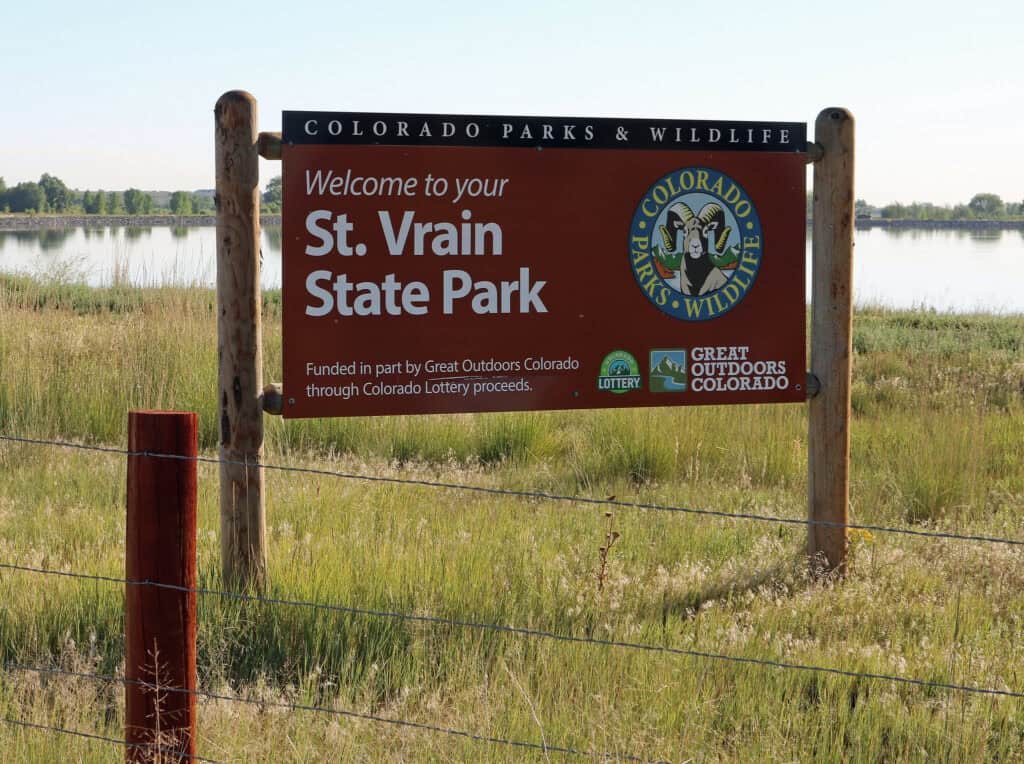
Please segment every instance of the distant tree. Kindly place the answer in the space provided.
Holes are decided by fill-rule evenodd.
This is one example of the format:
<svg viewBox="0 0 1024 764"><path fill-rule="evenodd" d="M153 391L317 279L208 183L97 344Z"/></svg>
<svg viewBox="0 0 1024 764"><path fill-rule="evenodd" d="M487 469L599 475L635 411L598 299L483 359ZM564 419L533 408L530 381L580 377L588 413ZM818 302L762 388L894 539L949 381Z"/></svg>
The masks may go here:
<svg viewBox="0 0 1024 764"><path fill-rule="evenodd" d="M192 196L190 193L183 191L176 191L171 194L169 205L171 213L175 215L191 215L193 211Z"/></svg>
<svg viewBox="0 0 1024 764"><path fill-rule="evenodd" d="M943 220L950 218L950 211L948 207L940 207L931 203L925 202L914 202L906 208L905 217L919 221Z"/></svg>
<svg viewBox="0 0 1024 764"><path fill-rule="evenodd" d="M129 188L124 193L124 203L125 209L128 214L138 214L141 206L141 191L134 188Z"/></svg>
<svg viewBox="0 0 1024 764"><path fill-rule="evenodd" d="M191 197L193 214L205 214L210 209L212 209L212 204L208 197L201 194L192 194Z"/></svg>
<svg viewBox="0 0 1024 764"><path fill-rule="evenodd" d="M107 194L106 205L107 214L117 214L124 211L123 200L123 195L119 192L112 191Z"/></svg>
<svg viewBox="0 0 1024 764"><path fill-rule="evenodd" d="M98 190L95 195L94 202L95 214L102 215L106 214L107 210L106 199L106 195L103 190Z"/></svg>
<svg viewBox="0 0 1024 764"><path fill-rule="evenodd" d="M71 204L71 193L63 181L54 176L45 173L40 178L39 185L42 189L47 199L47 205L50 210L57 212L65 212Z"/></svg>
<svg viewBox="0 0 1024 764"><path fill-rule="evenodd" d="M1002 217L1005 213L1005 205L1002 199L998 195L990 193L978 193L969 201L968 206L977 217L990 218L995 218Z"/></svg>
<svg viewBox="0 0 1024 764"><path fill-rule="evenodd" d="M6 204L12 212L44 212L47 207L46 195L42 188L39 184L31 182L22 182L6 192Z"/></svg>
<svg viewBox="0 0 1024 764"><path fill-rule="evenodd" d="M906 217L906 207L898 202L894 202L883 207L880 212L882 218L887 219L902 219Z"/></svg>
<svg viewBox="0 0 1024 764"><path fill-rule="evenodd" d="M859 218L868 217L874 212L874 208L863 199L855 199L855 217Z"/></svg>
<svg viewBox="0 0 1024 764"><path fill-rule="evenodd" d="M280 212L283 197L282 190L282 178L280 175L271 178L267 185L266 190L262 196L263 207L270 212Z"/></svg>
<svg viewBox="0 0 1024 764"><path fill-rule="evenodd" d="M134 188L129 188L124 193L124 207L127 214L132 215L146 214L152 207L152 199L141 190Z"/></svg>
<svg viewBox="0 0 1024 764"><path fill-rule="evenodd" d="M95 214L95 196L89 191L87 190L83 192L81 201L83 212L86 214Z"/></svg>

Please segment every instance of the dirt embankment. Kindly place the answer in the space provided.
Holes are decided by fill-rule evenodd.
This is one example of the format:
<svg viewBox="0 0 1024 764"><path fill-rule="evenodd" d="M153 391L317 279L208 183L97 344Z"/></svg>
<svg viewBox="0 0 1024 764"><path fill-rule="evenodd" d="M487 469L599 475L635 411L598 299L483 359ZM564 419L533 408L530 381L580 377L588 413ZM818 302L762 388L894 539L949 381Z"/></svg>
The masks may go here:
<svg viewBox="0 0 1024 764"><path fill-rule="evenodd" d="M212 226L216 224L216 218L212 215L176 216L166 215L130 216L126 215L72 215L50 216L16 215L0 215L0 230L36 230L58 228L114 226ZM260 222L270 225L280 224L280 215L263 215Z"/></svg>

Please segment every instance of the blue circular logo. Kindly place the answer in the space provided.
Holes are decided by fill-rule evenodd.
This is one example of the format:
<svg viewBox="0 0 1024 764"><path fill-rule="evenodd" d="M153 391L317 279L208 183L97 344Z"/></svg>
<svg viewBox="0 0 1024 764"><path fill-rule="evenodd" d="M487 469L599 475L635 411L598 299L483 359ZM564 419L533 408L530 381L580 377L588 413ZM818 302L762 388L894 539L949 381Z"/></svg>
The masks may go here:
<svg viewBox="0 0 1024 764"><path fill-rule="evenodd" d="M754 283L761 264L763 244L760 220L753 202L741 186L724 173L704 167L686 167L665 175L646 191L634 214L630 231L630 263L636 281L648 300L660 310L677 319L688 321L707 321L727 313L745 297Z"/></svg>

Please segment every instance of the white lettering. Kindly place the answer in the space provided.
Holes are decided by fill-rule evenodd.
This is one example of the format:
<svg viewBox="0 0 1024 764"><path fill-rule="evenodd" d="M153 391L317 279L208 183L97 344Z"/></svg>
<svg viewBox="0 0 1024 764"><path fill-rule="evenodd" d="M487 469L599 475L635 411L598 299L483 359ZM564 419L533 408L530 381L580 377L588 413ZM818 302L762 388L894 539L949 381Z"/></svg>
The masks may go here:
<svg viewBox="0 0 1024 764"><path fill-rule="evenodd" d="M305 254L318 257L328 254L332 250L333 238L328 229L320 228L317 224L320 222L324 222L331 219L331 213L327 210L316 210L308 214L306 221L306 228L307 232L320 239L321 243L319 246L306 245Z"/></svg>
<svg viewBox="0 0 1024 764"><path fill-rule="evenodd" d="M389 255L396 256L403 254L406 240L414 219L414 214L411 210L404 212L400 229L396 235L391 222L390 213L383 210L378 212Z"/></svg>
<svg viewBox="0 0 1024 764"><path fill-rule="evenodd" d="M313 317L320 317L325 315L330 312L333 306L333 298L330 292L319 286L318 282L326 279L330 279L331 275L331 271L321 270L310 272L306 280L306 288L308 293L322 302L319 307L307 306L305 310L306 315Z"/></svg>

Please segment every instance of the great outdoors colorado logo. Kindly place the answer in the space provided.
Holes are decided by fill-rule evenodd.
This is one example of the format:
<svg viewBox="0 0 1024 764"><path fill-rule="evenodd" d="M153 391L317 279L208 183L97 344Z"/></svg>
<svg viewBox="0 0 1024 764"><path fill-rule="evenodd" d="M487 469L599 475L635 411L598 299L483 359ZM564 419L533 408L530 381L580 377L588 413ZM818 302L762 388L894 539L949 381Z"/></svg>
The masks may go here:
<svg viewBox="0 0 1024 764"><path fill-rule="evenodd" d="M630 261L634 276L650 302L666 313L680 320L703 321L718 317L735 307L746 295L754 282L761 263L763 245L761 227L756 208L742 187L726 175L713 169L689 166L665 175L646 191L633 217L630 233Z"/></svg>

